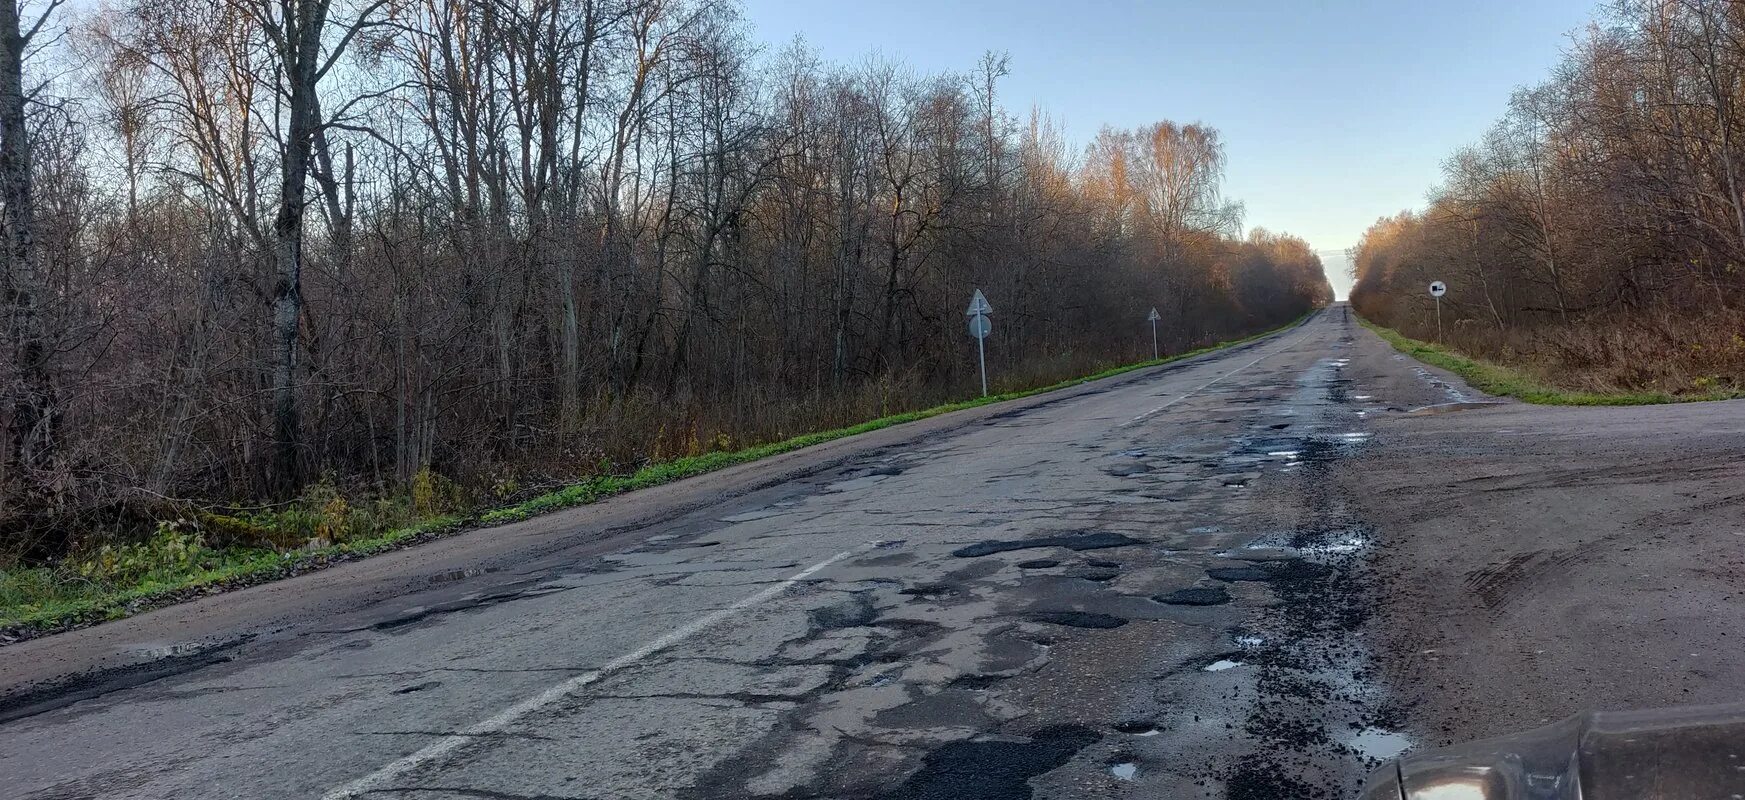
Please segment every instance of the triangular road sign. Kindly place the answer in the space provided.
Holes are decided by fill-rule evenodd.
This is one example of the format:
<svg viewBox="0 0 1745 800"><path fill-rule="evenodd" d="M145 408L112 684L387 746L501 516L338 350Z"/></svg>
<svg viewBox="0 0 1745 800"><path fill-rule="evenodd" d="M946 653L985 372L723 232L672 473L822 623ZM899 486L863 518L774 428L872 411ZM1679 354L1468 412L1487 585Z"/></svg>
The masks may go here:
<svg viewBox="0 0 1745 800"><path fill-rule="evenodd" d="M992 307L987 300L979 288L974 291L972 299L966 311L966 316L991 315L993 311Z"/></svg>

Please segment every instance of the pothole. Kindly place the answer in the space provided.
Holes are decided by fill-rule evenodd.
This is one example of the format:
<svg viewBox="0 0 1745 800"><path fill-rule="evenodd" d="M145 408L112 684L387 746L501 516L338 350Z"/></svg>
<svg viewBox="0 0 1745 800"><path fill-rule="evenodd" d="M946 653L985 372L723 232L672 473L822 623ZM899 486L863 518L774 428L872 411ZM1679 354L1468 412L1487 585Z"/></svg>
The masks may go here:
<svg viewBox="0 0 1745 800"><path fill-rule="evenodd" d="M978 557L1019 550L1058 547L1076 551L1111 548L1143 544L1140 540L1121 534L1106 532L1090 532L1065 534L1009 541L986 541L962 547L951 552L953 556L961 558Z"/></svg>
<svg viewBox="0 0 1745 800"><path fill-rule="evenodd" d="M1219 581L1230 582L1265 582L1273 579L1273 573L1259 567L1251 566L1243 566L1239 567L1221 567L1209 568L1205 570L1207 576Z"/></svg>
<svg viewBox="0 0 1745 800"><path fill-rule="evenodd" d="M427 580L431 584L439 584L457 581L492 573L498 572L500 568L492 567L486 568L469 568L449 570L432 576Z"/></svg>
<svg viewBox="0 0 1745 800"><path fill-rule="evenodd" d="M1168 605L1195 606L1211 606L1231 603L1232 597L1224 587L1191 587L1177 590L1165 595L1158 595L1151 598L1156 602Z"/></svg>
<svg viewBox="0 0 1745 800"><path fill-rule="evenodd" d="M1412 747L1412 741L1402 734L1379 728L1364 728L1349 740L1346 744L1362 756L1380 761L1393 759Z"/></svg>
<svg viewBox="0 0 1745 800"><path fill-rule="evenodd" d="M1062 626L1092 629L1113 629L1127 624L1127 619L1107 614L1077 611L1046 611L1032 613L1027 617L1033 621Z"/></svg>
<svg viewBox="0 0 1745 800"><path fill-rule="evenodd" d="M1116 723L1111 726L1116 732L1129 736L1140 737L1149 737L1158 735L1163 732L1154 722L1141 720L1131 720Z"/></svg>

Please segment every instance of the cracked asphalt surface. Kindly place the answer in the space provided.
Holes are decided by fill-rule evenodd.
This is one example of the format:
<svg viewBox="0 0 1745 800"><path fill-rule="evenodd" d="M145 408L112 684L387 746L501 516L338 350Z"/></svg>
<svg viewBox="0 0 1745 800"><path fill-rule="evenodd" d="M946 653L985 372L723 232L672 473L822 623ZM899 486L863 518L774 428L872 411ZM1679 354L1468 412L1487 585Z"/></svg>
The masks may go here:
<svg viewBox="0 0 1745 800"><path fill-rule="evenodd" d="M1594 411L1491 404L1456 379L1403 358L1357 326L1341 304L1298 327L1247 346L1062 392L900 426L598 504L0 649L0 771L8 798L897 798L1350 797L1367 769L1406 746L1494 733L1585 708L1726 699L1745 674L1714 642L1745 625L1731 588L1745 559L1737 530L1745 404ZM1636 659L1680 678L1663 686L1630 677ZM1650 632L1626 645L1606 625L1639 624ZM1641 575L1596 605L1619 569ZM1665 452L1644 468L1622 442ZM1604 466L1581 470L1565 460L1575 450ZM1673 547L1705 550L1705 564L1689 564ZM1706 657L1644 656L1660 645ZM1619 434L1611 445L1594 442L1589 425Z"/></svg>

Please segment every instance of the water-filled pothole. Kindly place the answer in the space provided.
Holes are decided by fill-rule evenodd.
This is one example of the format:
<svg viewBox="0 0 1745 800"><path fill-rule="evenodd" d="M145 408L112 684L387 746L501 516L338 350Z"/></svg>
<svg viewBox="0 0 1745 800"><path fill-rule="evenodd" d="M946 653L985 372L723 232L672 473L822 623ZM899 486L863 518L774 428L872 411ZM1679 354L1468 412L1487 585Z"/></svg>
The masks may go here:
<svg viewBox="0 0 1745 800"><path fill-rule="evenodd" d="M1364 728L1346 743L1353 750L1366 757L1378 760L1386 760L1394 758L1411 748L1413 743L1404 735L1379 728Z"/></svg>

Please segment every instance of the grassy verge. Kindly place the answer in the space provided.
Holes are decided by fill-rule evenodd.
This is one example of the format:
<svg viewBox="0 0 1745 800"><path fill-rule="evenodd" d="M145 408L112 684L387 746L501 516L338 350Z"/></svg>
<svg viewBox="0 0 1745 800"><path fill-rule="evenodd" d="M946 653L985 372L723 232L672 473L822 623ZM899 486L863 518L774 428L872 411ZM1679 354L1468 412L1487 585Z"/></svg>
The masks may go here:
<svg viewBox="0 0 1745 800"><path fill-rule="evenodd" d="M1427 364L1453 372L1474 388L1487 394L1515 398L1532 404L1580 406L1611 406L1656 404L1734 399L1745 395L1735 391L1680 394L1660 392L1597 392L1568 390L1549 385L1510 367L1469 357L1451 348L1410 338L1358 316L1359 322L1397 350Z"/></svg>
<svg viewBox="0 0 1745 800"><path fill-rule="evenodd" d="M113 559L136 568L118 570L126 579L92 579L64 567L36 567L0 571L0 644L125 616L193 598L291 576L475 528L513 522L832 441L948 413L1046 393L1245 344L1301 323L1308 315L1280 328L1165 358L1134 363L1041 387L946 404L733 451L719 451L652 464L627 475L607 475L591 478L516 504L471 514L432 518L379 535L311 550L210 549L193 537L167 530L146 544L113 551Z"/></svg>

